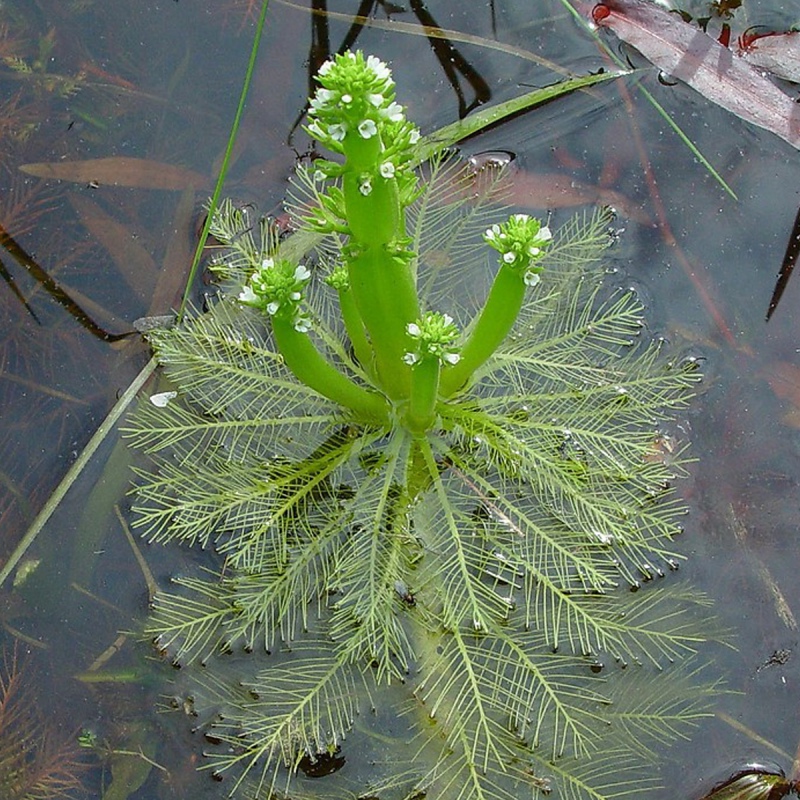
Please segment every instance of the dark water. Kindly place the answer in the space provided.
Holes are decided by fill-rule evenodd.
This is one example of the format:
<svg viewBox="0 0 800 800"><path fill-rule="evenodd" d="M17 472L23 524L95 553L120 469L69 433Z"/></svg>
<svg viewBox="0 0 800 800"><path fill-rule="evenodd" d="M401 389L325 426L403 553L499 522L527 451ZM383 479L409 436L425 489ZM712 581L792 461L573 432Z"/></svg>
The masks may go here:
<svg viewBox="0 0 800 800"><path fill-rule="evenodd" d="M682 570L715 599L717 614L736 632L735 647L719 656L730 690L690 744L674 746L668 797L689 797L739 763L772 759L788 770L800 736L795 710L800 700L798 561L800 384L799 287L790 282L770 322L764 317L800 201L800 160L789 144L741 122L683 86L666 86L648 69L639 78L719 172L738 197L730 197L697 161L629 80L554 102L466 143L464 152L512 151L524 191L516 200L537 209L552 209L556 224L581 205L608 201L620 210L616 267L649 301L651 331L703 360L707 380L682 428L697 459L682 489L693 509L682 546L691 557ZM139 337L119 338L140 315L166 313L178 300L230 125L253 31L257 2L4 0L0 33L0 224L5 229L0 296L0 555L5 560L114 402L149 359ZM110 438L20 563L35 568L27 581L13 588L14 573L0 589L5 653L16 653L42 696L58 696L57 708L44 709L55 731L69 741L84 727L116 749L139 750L168 769L140 768L144 789L134 795L137 778L126 778L133 797L183 797L192 785L202 743L189 732L193 724L150 713L169 693L144 644L118 632L136 630L147 607L148 585L113 506L125 508L129 458ZM309 64L345 41L392 62L400 98L425 131L447 123L478 104L503 100L555 79L543 61L581 74L604 64L595 44L554 2L375 4L371 25L351 26L352 3L329 3L324 17L274 1L228 184L228 193L265 211L278 208L295 161L310 144L298 125L309 86ZM46 181L21 171L19 166L110 157L146 159L134 169L118 160L100 170ZM761 6L738 25L796 22L799 10ZM144 547L154 578L161 586L176 569L175 555ZM101 775L87 756L86 797L100 796ZM428 40L419 24L439 24L459 35ZM194 790L218 797L220 789L205 775ZM180 168L160 189L165 164Z"/></svg>

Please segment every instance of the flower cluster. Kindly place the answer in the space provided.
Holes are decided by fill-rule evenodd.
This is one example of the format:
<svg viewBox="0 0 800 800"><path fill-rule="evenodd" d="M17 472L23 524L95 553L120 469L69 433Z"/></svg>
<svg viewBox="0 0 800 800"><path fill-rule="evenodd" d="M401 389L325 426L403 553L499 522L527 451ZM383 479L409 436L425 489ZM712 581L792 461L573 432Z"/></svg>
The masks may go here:
<svg viewBox="0 0 800 800"><path fill-rule="evenodd" d="M347 137L365 141L378 137L381 143L381 158L378 167L379 177L392 180L407 159L410 149L420 140L419 130L406 120L403 107L395 101L394 85L389 68L384 62L372 55L365 57L361 51L355 52L348 51L323 64L317 76L320 85L310 103L309 114L312 120L307 129L310 134L333 152L344 153ZM340 165L325 161L319 161L316 168L327 178L341 173ZM366 177L362 184L364 195L370 192L370 181Z"/></svg>
<svg viewBox="0 0 800 800"><path fill-rule="evenodd" d="M355 133L363 139L370 139L378 134L378 125L384 120L400 121L404 119L403 108L394 101L394 84L388 66L375 56L364 57L362 51L348 52L321 66L317 76L320 86L310 104L310 114L314 119L308 129L319 140L341 152L340 144L349 133Z"/></svg>
<svg viewBox="0 0 800 800"><path fill-rule="evenodd" d="M459 332L450 315L433 312L427 312L417 321L406 326L406 330L409 337L414 340L415 348L404 355L404 362L410 365L414 365L429 357L437 358L444 365L456 365L461 358L455 343L459 336Z"/></svg>
<svg viewBox="0 0 800 800"><path fill-rule="evenodd" d="M295 329L301 332L307 332L310 327L310 319L297 313L303 297L303 291L310 278L310 271L304 266L295 264L287 260L278 260L268 257L263 260L259 269L254 272L238 296L239 303L264 310L271 316L278 314L292 319Z"/></svg>
<svg viewBox="0 0 800 800"><path fill-rule="evenodd" d="M501 254L501 262L524 273L525 285L532 286L538 283L542 267L535 264L544 255L544 251L552 239L552 234L548 226L543 226L539 220L526 214L514 214L505 223L492 225L484 234L484 241Z"/></svg>

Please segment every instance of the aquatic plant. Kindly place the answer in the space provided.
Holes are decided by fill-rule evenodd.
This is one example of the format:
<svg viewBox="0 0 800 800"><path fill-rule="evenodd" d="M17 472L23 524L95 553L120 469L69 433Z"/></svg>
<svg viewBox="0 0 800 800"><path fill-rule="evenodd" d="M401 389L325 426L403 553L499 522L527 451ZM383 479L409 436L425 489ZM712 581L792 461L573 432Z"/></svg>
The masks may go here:
<svg viewBox="0 0 800 800"><path fill-rule="evenodd" d="M387 774L353 790L369 797L509 798L555 791L558 797L612 798L652 786L647 741L667 741L703 714L710 686L696 680L697 664L659 673L646 666L689 656L707 634L694 610L705 601L685 586L640 586L677 567L674 543L684 510L671 485L682 470L683 448L669 433L669 416L686 406L699 379L695 360L665 356L662 343L643 336L642 307L634 291L619 288L600 263L611 238L607 211L576 218L555 230L524 213L501 214L503 175L472 170L453 156L438 154L423 174L418 171L420 135L396 100L389 68L374 56L348 52L322 65L307 131L333 155L299 171L289 206L297 232L282 240L273 225L226 201L215 214L211 231L222 245L212 261L222 289L206 311L191 314L173 328L149 334L168 381L139 408L126 433L156 464L155 471L140 470L138 524L154 542L176 541L216 550L225 559L221 574L176 578L177 591L158 596L150 627L160 647L182 666L198 662L195 693L224 708L210 723L215 773L257 778L260 797L310 764L334 759L360 712L388 706L401 715L414 744L406 764L393 750ZM604 660L620 665L608 681L600 674Z"/></svg>
<svg viewBox="0 0 800 800"><path fill-rule="evenodd" d="M52 712L41 708L28 660L19 653L19 645L9 649L3 648L2 664L0 668L0 794L7 800L44 800L77 796L83 790L82 779L89 763L82 760L79 750L70 736L59 731L51 718Z"/></svg>

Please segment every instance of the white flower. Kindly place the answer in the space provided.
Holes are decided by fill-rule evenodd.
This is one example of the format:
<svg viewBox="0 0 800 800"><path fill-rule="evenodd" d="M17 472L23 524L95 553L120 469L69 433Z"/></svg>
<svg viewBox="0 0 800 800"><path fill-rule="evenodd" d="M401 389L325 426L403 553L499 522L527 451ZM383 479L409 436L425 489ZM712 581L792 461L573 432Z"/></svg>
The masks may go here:
<svg viewBox="0 0 800 800"><path fill-rule="evenodd" d="M331 124L328 128L328 134L332 140L337 141L341 141L345 138L346 134L346 125L338 123L336 124Z"/></svg>
<svg viewBox="0 0 800 800"><path fill-rule="evenodd" d="M303 265L298 265L294 272L294 279L297 281L306 281L310 278L311 274L307 267Z"/></svg>
<svg viewBox="0 0 800 800"><path fill-rule="evenodd" d="M460 360L461 356L457 353L445 353L442 357L443 361L450 365L456 365Z"/></svg>
<svg viewBox="0 0 800 800"><path fill-rule="evenodd" d="M313 174L313 178L314 182L319 183L324 182L327 178L324 172L320 170L316 170Z"/></svg>
<svg viewBox="0 0 800 800"><path fill-rule="evenodd" d="M364 196L368 196L372 191L372 186L370 178L366 177L359 185L359 189L360 193Z"/></svg>
<svg viewBox="0 0 800 800"><path fill-rule="evenodd" d="M369 139L377 134L377 126L373 120L368 119L362 121L358 126L358 130L361 136L365 139Z"/></svg>
<svg viewBox="0 0 800 800"><path fill-rule="evenodd" d="M553 236L548 226L542 226L538 231L537 238L542 241L547 241L552 240Z"/></svg>
<svg viewBox="0 0 800 800"><path fill-rule="evenodd" d="M239 301L245 304L258 304L258 298L249 284L243 287L238 296Z"/></svg>
<svg viewBox="0 0 800 800"><path fill-rule="evenodd" d="M403 361L407 364L412 366L416 364L421 359L418 355L412 352L406 352L403 357Z"/></svg>
<svg viewBox="0 0 800 800"><path fill-rule="evenodd" d="M418 324L414 323L408 323L406 327L407 334L413 338L418 338L421 334L421 330Z"/></svg>
<svg viewBox="0 0 800 800"><path fill-rule="evenodd" d="M516 254L512 251L507 251L502 256L503 261L508 264L513 264L516 260Z"/></svg>
<svg viewBox="0 0 800 800"><path fill-rule="evenodd" d="M290 293L290 299L294 301L298 301L302 298L302 294L297 291L295 291Z"/></svg>
<svg viewBox="0 0 800 800"><path fill-rule="evenodd" d="M500 234L500 229L499 225L495 224L486 230L485 234L485 238L492 241Z"/></svg>
<svg viewBox="0 0 800 800"><path fill-rule="evenodd" d="M396 102L392 102L388 107L381 112L383 117L393 122L401 122L404 118L403 107Z"/></svg>
<svg viewBox="0 0 800 800"><path fill-rule="evenodd" d="M442 320L444 324L444 326L449 326L453 324L453 320L452 316L446 313L445 312L442 316Z"/></svg>
<svg viewBox="0 0 800 800"><path fill-rule="evenodd" d="M382 61L372 54L367 57L366 63L367 67L372 70L376 77L380 80L390 79L391 73L386 63Z"/></svg>
<svg viewBox="0 0 800 800"><path fill-rule="evenodd" d="M540 275L532 271L527 271L524 276L524 282L527 287L532 287L539 283L540 279Z"/></svg>
<svg viewBox="0 0 800 800"><path fill-rule="evenodd" d="M280 307L280 303L276 301L272 301L266 306L266 310L269 315L274 315L278 311Z"/></svg>
<svg viewBox="0 0 800 800"><path fill-rule="evenodd" d="M297 332L302 333L307 333L311 328L311 320L307 317L302 317L298 316L294 323L293 327Z"/></svg>
<svg viewBox="0 0 800 800"><path fill-rule="evenodd" d="M319 140L324 139L326 135L325 132L320 124L317 120L313 120L308 126L308 132L315 138Z"/></svg>
<svg viewBox="0 0 800 800"><path fill-rule="evenodd" d="M269 257L262 259L261 270L272 269L274 266L274 259Z"/></svg>
<svg viewBox="0 0 800 800"><path fill-rule="evenodd" d="M409 136L409 142L411 145L415 145L420 141L421 135L419 129L414 128L416 129L412 130Z"/></svg>
<svg viewBox="0 0 800 800"><path fill-rule="evenodd" d="M367 99L370 104L376 108L380 108L384 101L383 95L378 93L367 94Z"/></svg>
<svg viewBox="0 0 800 800"><path fill-rule="evenodd" d="M392 179L395 175L395 165L391 161L387 161L380 164L379 171L382 177L386 179Z"/></svg>
<svg viewBox="0 0 800 800"><path fill-rule="evenodd" d="M521 213L512 215L512 218L518 222L522 223L526 222L531 219L530 215Z"/></svg>
<svg viewBox="0 0 800 800"><path fill-rule="evenodd" d="M318 75L323 76L327 75L333 66L333 62L330 60L326 60L320 67L318 71Z"/></svg>

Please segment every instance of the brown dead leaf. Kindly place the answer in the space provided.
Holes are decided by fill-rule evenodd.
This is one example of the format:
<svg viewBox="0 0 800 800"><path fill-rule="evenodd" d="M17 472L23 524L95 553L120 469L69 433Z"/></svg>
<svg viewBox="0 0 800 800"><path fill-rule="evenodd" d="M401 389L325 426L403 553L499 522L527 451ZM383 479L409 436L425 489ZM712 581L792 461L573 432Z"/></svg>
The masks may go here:
<svg viewBox="0 0 800 800"><path fill-rule="evenodd" d="M209 186L210 182L207 177L199 173L179 166L146 159L127 157L109 157L80 161L46 162L24 164L19 167L22 172L41 178L62 180L85 184L171 190L200 189Z"/></svg>
<svg viewBox="0 0 800 800"><path fill-rule="evenodd" d="M88 197L72 193L69 198L82 223L89 231L106 249L114 261L120 274L127 284L142 300L149 301L156 284L158 269L147 248L139 242L132 231L124 224L113 218Z"/></svg>
<svg viewBox="0 0 800 800"><path fill-rule="evenodd" d="M800 428L800 366L785 361L777 361L763 367L760 374L767 382L776 396L790 404L790 408L782 418L784 424L796 428Z"/></svg>

